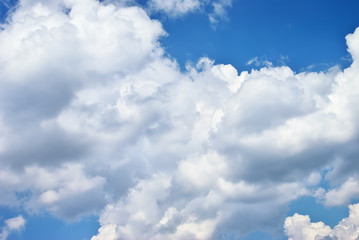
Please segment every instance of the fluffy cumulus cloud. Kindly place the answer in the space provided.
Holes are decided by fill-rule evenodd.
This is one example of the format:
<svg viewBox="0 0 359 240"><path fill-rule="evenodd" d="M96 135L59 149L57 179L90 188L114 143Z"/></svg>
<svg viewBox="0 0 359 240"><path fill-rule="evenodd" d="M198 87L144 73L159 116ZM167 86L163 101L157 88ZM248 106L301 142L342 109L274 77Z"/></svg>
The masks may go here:
<svg viewBox="0 0 359 240"><path fill-rule="evenodd" d="M106 151L106 138L112 135L111 128L103 129L104 125L111 126L111 120L116 126L115 111L116 99L111 98L117 95L118 88L101 103L96 103L95 95L100 98L101 86L109 90L116 79L124 79L132 74L145 71L142 66L152 69L152 65L159 65L165 69L166 64L159 64L160 59L155 61L162 52L157 43L157 39L164 33L159 22L151 20L142 9L135 7L117 9L114 5L103 5L95 1L71 1L50 5L39 2L34 3L25 1L11 17L0 34L1 47L0 67L1 83L1 148L0 152L1 164L1 191L9 194L2 194L0 201L4 204L15 203L16 193L25 192L31 187L32 196L29 207L44 207L57 214L72 218L87 212L86 203L91 199L92 207L98 208L103 200L106 179L100 175L101 168L95 171L98 161L110 164L114 156L105 157L106 153L113 153L118 151ZM142 93L150 92L157 87L150 82L144 87L138 87ZM76 129L76 124L71 117L77 118L82 125L81 129ZM114 149L122 143L108 139ZM129 137L136 127L128 128ZM78 199L77 207L73 206L73 199ZM70 13L63 11L64 8L72 9ZM21 181L24 176L30 181ZM81 121L81 117L90 121ZM146 80L138 84L146 84ZM101 114L109 114L108 118ZM104 124L103 119L110 122Z"/></svg>
<svg viewBox="0 0 359 240"><path fill-rule="evenodd" d="M313 223L310 220L309 216L305 215L305 216L297 214L291 217L287 218L284 225L285 231L290 240L355 240L359 238L359 203L354 205L349 205L349 216L341 221L332 229L328 226L321 222Z"/></svg>
<svg viewBox="0 0 359 240"><path fill-rule="evenodd" d="M254 230L265 230L271 232L281 229L286 214L288 203L304 195L312 195L329 205L345 204L358 196L359 174L357 170L358 143L359 59L358 48L359 30L347 37L348 48L353 57L353 64L345 70L334 67L325 72L311 72L295 73L288 67L267 67L249 72L239 72L231 65L216 64L208 58L200 59L196 65L190 65L182 73L175 61L167 56L158 40L166 34L160 23L150 18L144 10L137 6L128 7L89 0L40 1L22 0L16 10L9 16L0 33L0 179L0 204L8 206L22 206L31 213L45 211L57 217L71 221L93 213L99 216L101 227L93 240L130 239L213 239L230 235L242 235ZM290 221L318 229L323 236L333 230L320 224L312 225L306 217L295 215ZM325 189L317 188L323 169L332 169L324 176L333 188ZM196 1L179 1L184 8L197 9ZM218 1L218 4L229 5L229 1ZM177 1L168 1L169 8Z"/></svg>
<svg viewBox="0 0 359 240"><path fill-rule="evenodd" d="M1 232L0 233L0 240L6 240L9 234L14 231L19 231L24 228L25 224L25 220L21 215L19 216L5 220L5 224L2 228Z"/></svg>

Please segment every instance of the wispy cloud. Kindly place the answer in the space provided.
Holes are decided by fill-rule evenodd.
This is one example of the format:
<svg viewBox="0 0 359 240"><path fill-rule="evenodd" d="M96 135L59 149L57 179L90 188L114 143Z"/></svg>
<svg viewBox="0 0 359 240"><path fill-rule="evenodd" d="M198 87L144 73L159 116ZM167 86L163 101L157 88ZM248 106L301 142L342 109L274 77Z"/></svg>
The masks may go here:
<svg viewBox="0 0 359 240"><path fill-rule="evenodd" d="M150 0L147 4L151 12L162 12L169 16L173 18L180 17L187 14L195 12L201 12L207 14L211 27L215 28L220 22L228 20L227 15L227 9L232 7L232 0L207 0L203 1L195 0ZM207 13L205 10L206 8L211 9Z"/></svg>
<svg viewBox="0 0 359 240"><path fill-rule="evenodd" d="M149 0L148 4L151 10L156 11L162 11L169 15L171 17L176 17L192 12L199 10L203 5L205 2L197 0Z"/></svg>
<svg viewBox="0 0 359 240"><path fill-rule="evenodd" d="M212 2L213 10L209 15L209 20L212 26L212 27L216 27L220 22L224 20L228 20L227 13L227 9L231 7L232 5L232 0L218 0Z"/></svg>
<svg viewBox="0 0 359 240"><path fill-rule="evenodd" d="M6 226L2 227L0 235L0 240L6 240L9 234L14 231L19 231L24 228L25 224L25 220L21 215L19 216L5 220L5 225Z"/></svg>

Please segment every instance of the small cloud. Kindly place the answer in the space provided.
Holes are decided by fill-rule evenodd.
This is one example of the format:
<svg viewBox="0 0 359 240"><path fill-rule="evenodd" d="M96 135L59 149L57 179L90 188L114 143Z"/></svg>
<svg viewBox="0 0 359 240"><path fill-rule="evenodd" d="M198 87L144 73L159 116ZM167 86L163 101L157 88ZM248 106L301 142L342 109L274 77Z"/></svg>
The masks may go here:
<svg viewBox="0 0 359 240"><path fill-rule="evenodd" d="M5 225L2 229L2 230L0 234L0 240L6 240L9 234L13 231L19 231L24 228L25 224L25 220L20 214L19 216L5 220Z"/></svg>
<svg viewBox="0 0 359 240"><path fill-rule="evenodd" d="M232 7L232 0L210 0L206 1L192 0L149 0L147 4L150 11L155 12L161 12L172 18L175 18L183 16L189 13L195 12L199 12L199 11L203 12L205 7L212 7L213 10L207 14L212 28L215 28L220 22L228 19L227 14L227 8Z"/></svg>
<svg viewBox="0 0 359 240"><path fill-rule="evenodd" d="M346 62L352 62L353 61L352 57L349 53L345 56L341 57L341 61Z"/></svg>
<svg viewBox="0 0 359 240"><path fill-rule="evenodd" d="M273 63L267 60L262 58L255 57L253 58L249 60L248 59L247 65L249 66L253 66L258 68L259 67L272 67L273 65Z"/></svg>
<svg viewBox="0 0 359 240"><path fill-rule="evenodd" d="M199 0L150 0L148 3L150 10L157 12L163 12L167 14L168 16L173 17L178 17L197 10L201 7L201 4Z"/></svg>
<svg viewBox="0 0 359 240"><path fill-rule="evenodd" d="M17 217L16 217L9 219L5 221L7 228L11 230L19 230L25 226L25 219L20 215Z"/></svg>
<svg viewBox="0 0 359 240"><path fill-rule="evenodd" d="M220 0L212 2L213 10L213 12L209 14L209 20L212 27L213 28L214 28L218 25L220 21L224 21L228 19L227 14L227 8L231 7L232 5L232 0Z"/></svg>
<svg viewBox="0 0 359 240"><path fill-rule="evenodd" d="M258 68L264 67L268 67L285 66L289 61L289 57L285 55L282 55L277 58L273 60L274 59L269 59L265 56L258 57L258 56L255 57L248 60L246 64L246 65Z"/></svg>

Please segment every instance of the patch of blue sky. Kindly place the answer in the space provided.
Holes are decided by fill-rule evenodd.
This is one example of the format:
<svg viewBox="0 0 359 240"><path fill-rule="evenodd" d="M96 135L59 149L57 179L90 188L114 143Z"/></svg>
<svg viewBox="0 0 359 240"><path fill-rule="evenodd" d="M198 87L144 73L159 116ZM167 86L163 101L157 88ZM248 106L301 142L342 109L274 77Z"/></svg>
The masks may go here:
<svg viewBox="0 0 359 240"><path fill-rule="evenodd" d="M320 0L316 1L304 0L295 0L291 1L281 0L268 1L258 0L238 0L233 2L233 7L228 9L228 21L224 21L214 30L209 26L206 14L192 14L176 19L168 19L162 21L169 36L163 39L163 46L183 67L187 61L196 61L203 56L207 56L219 63L233 64L239 71L257 67L247 65L248 61L256 57L267 59L275 64L283 64L277 60L285 57L287 65L297 72L309 69L312 71L325 70L334 65L339 65L344 68L350 65L351 59L346 49L345 36L355 30L359 23L359 16L356 11L359 7L359 2L354 0L343 1L335 0Z"/></svg>
<svg viewBox="0 0 359 240"><path fill-rule="evenodd" d="M98 218L97 216L92 216L84 218L81 221L69 223L59 219L55 218L47 213L33 215L29 215L29 213L24 211L20 208L11 208L0 206L0 228L4 227L5 220L16 217L22 215L26 221L24 229L17 231L12 231L7 238L7 240L50 240L90 240L92 236L96 234L99 227Z"/></svg>
<svg viewBox="0 0 359 240"><path fill-rule="evenodd" d="M40 240L46 240L50 239L55 240L90 240L92 236L96 234L99 227L98 218L94 216L85 218L78 222L71 223L67 223L61 220L54 218L49 215L40 215L38 216L34 216L28 219L25 230L22 233L19 239L15 238L13 239L9 238L9 240L31 240L35 239Z"/></svg>
<svg viewBox="0 0 359 240"><path fill-rule="evenodd" d="M328 207L321 204L317 202L315 198L307 196L296 199L290 203L288 213L287 211L287 216L291 216L297 213L301 215L309 215L312 222L323 222L327 225L333 228L335 226L344 218L349 216L349 211L347 206L336 206Z"/></svg>
<svg viewBox="0 0 359 240"><path fill-rule="evenodd" d="M4 22L6 19L8 11L12 9L18 2L18 0L0 0L0 23Z"/></svg>
<svg viewBox="0 0 359 240"><path fill-rule="evenodd" d="M284 240L284 238L274 239L270 234L260 231L254 231L242 237L239 237L234 234L221 234L218 239L221 240L260 240L258 239L265 240Z"/></svg>
<svg viewBox="0 0 359 240"><path fill-rule="evenodd" d="M331 227L332 228L336 226L342 219L348 217L349 211L347 206L326 206L320 203L313 197L308 196L304 196L297 199L291 202L288 207L287 216L292 216L296 213L303 215L309 215L311 222L322 222ZM229 235L223 234L224 237L218 239L233 240L259 240L257 239L266 240L283 240L287 238L281 233L282 236L272 236L271 234L261 231L255 231L241 238L237 238L233 235ZM354 200L350 203L355 203L359 201Z"/></svg>

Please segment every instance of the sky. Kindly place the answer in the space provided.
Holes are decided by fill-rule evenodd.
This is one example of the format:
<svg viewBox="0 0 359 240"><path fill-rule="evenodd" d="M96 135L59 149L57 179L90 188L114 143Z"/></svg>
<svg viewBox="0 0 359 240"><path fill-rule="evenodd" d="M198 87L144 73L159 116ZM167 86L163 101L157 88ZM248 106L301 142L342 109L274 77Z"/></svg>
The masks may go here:
<svg viewBox="0 0 359 240"><path fill-rule="evenodd" d="M304 240L357 239L359 235L359 61L359 2L355 0L202 0L18 0L0 0L0 240L130 240L134 239L253 240Z"/></svg>

